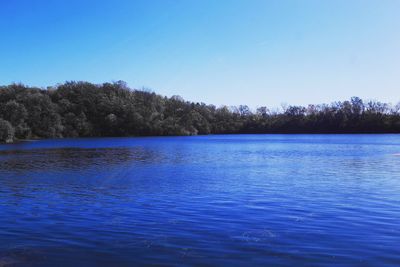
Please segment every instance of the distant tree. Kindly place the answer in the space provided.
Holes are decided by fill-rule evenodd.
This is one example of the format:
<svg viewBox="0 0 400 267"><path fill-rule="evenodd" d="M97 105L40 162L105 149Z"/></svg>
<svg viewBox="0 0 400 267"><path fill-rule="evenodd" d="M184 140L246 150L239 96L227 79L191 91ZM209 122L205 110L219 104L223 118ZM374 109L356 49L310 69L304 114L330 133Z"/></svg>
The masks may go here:
<svg viewBox="0 0 400 267"><path fill-rule="evenodd" d="M259 117L260 116L264 118L268 116L270 111L269 111L267 107L263 106L258 108L257 107L256 113Z"/></svg>
<svg viewBox="0 0 400 267"><path fill-rule="evenodd" d="M14 100L9 100L4 106L4 111L2 112L4 119L8 120L13 126L17 126L19 124L24 122L27 118L27 111L23 104L18 103Z"/></svg>
<svg viewBox="0 0 400 267"><path fill-rule="evenodd" d="M304 116L306 111L306 108L299 106L288 106L284 113L286 114L284 115L296 117L299 116Z"/></svg>
<svg viewBox="0 0 400 267"><path fill-rule="evenodd" d="M75 115L74 113L70 112L66 114L65 114L63 118L63 126L64 124L63 132L63 136L68 137L80 137L78 136L84 137L89 136L91 135L92 127L90 123L88 122L86 117L84 113L80 113L79 115Z"/></svg>
<svg viewBox="0 0 400 267"><path fill-rule="evenodd" d="M0 86L0 117L2 121L3 140L34 138L100 136L167 135L224 134L247 133L367 133L400 132L400 103L394 106L376 101L365 102L356 96L349 100L330 104L299 106L282 105L282 109L269 111L266 107L259 107L254 114L247 105L232 107L223 106L218 108L212 105L185 101L181 96L166 97L160 96L149 90L131 90L126 83L121 81L99 84L70 81L44 90L19 84Z"/></svg>
<svg viewBox="0 0 400 267"><path fill-rule="evenodd" d="M248 116L252 114L250 108L246 105L240 105L237 109L238 111L240 116Z"/></svg>
<svg viewBox="0 0 400 267"><path fill-rule="evenodd" d="M393 111L394 115L400 115L400 102L398 103L394 106Z"/></svg>
<svg viewBox="0 0 400 267"><path fill-rule="evenodd" d="M0 119L0 142L4 142L8 143L13 142L14 138L14 129L10 122L7 121L3 119Z"/></svg>
<svg viewBox="0 0 400 267"><path fill-rule="evenodd" d="M28 113L26 109L23 104L19 103L14 100L9 100L3 107L3 109L1 113L3 118L11 123L11 124L15 130L15 136L19 139L25 139L30 137L31 131L30 127L27 125L26 120L28 117Z"/></svg>
<svg viewBox="0 0 400 267"><path fill-rule="evenodd" d="M28 124L24 122L22 123L21 123L16 126L15 127L15 137L19 139L26 139L31 137L31 128L27 125Z"/></svg>
<svg viewBox="0 0 400 267"><path fill-rule="evenodd" d="M48 95L44 92L38 92L26 95L23 100L24 106L27 108L28 114L27 120L28 124L32 130L32 134L39 137L44 137L49 138L60 137L63 129L61 122L61 118L57 110L57 106L53 103Z"/></svg>
<svg viewBox="0 0 400 267"><path fill-rule="evenodd" d="M209 134L210 132L210 125L206 119L198 112L196 110L192 110L181 118L180 125L184 125L185 130L191 135L204 134Z"/></svg>
<svg viewBox="0 0 400 267"><path fill-rule="evenodd" d="M361 115L364 110L364 104L362 100L358 97L352 97L351 99L352 113L356 115L356 116Z"/></svg>

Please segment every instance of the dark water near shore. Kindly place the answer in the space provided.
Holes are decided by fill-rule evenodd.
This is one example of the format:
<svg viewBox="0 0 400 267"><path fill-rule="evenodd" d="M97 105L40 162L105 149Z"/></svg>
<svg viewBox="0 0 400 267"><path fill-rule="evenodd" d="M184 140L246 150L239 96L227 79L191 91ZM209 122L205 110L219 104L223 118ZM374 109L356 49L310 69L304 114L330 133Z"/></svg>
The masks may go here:
<svg viewBox="0 0 400 267"><path fill-rule="evenodd" d="M400 135L235 135L185 137L79 139L47 140L0 146L0 266L136 266L140 265L267 266L400 266Z"/></svg>

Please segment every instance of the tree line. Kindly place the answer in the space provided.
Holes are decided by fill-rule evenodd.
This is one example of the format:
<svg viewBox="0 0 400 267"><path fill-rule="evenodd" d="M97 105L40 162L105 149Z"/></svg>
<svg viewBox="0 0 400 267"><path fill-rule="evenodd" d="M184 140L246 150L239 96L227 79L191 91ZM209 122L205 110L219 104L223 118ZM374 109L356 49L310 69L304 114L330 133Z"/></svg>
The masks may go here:
<svg viewBox="0 0 400 267"><path fill-rule="evenodd" d="M203 103L188 102L178 96L166 97L144 90L132 90L123 81L113 83L95 84L84 82L69 82L45 89L31 87L20 84L13 84L6 86L0 86L0 141L5 142L28 139L41 138L124 136L156 136L212 134L263 133L400 133L400 104L392 105L375 101L365 102L356 96L348 100L329 104L301 106L284 106L281 111L271 111L266 107L260 107L253 111L246 105L234 107L208 105Z"/></svg>

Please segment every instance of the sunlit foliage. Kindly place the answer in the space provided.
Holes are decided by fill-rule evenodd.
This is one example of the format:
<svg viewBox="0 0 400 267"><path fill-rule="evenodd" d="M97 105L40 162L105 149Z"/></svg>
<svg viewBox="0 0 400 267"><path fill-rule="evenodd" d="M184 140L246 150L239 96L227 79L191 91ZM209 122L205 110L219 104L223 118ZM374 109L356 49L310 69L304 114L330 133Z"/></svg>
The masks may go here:
<svg viewBox="0 0 400 267"><path fill-rule="evenodd" d="M249 133L400 133L400 105L392 106L388 104L374 101L365 102L356 96L347 101L321 105L297 106L284 106L280 112L272 112L266 107L259 107L254 113L246 104L235 107L217 107L200 103L187 102L178 96L167 98L148 91L131 89L122 81L97 85L85 82L69 82L45 89L35 88L17 84L0 87L0 140L9 142L18 139L105 136L193 135L202 134Z"/></svg>

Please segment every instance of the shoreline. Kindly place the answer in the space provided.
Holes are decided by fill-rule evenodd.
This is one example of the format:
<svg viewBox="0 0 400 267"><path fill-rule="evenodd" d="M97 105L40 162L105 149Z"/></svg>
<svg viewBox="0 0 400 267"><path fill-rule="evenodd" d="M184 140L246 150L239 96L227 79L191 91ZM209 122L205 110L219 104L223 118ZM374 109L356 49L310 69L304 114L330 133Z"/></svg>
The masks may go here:
<svg viewBox="0 0 400 267"><path fill-rule="evenodd" d="M21 143L35 142L47 140L59 140L68 139L72 140L77 139L106 138L154 138L159 137L159 138L182 137L194 137L199 136L197 137L212 136L221 136L226 135L230 136L241 135L321 135L325 136L334 135L353 135L357 136L368 135L400 135L400 132L354 132L346 133L342 132L334 133L336 132L324 133L315 132L313 133L304 133L301 132L297 133L232 133L210 134L184 135L149 135L115 136L97 136L75 137L70 137L48 138L22 139L16 140L12 142L0 142L0 145L11 145ZM400 157L400 154L396 155Z"/></svg>

